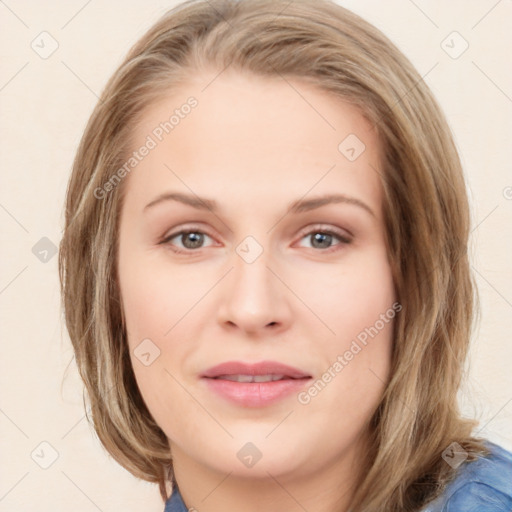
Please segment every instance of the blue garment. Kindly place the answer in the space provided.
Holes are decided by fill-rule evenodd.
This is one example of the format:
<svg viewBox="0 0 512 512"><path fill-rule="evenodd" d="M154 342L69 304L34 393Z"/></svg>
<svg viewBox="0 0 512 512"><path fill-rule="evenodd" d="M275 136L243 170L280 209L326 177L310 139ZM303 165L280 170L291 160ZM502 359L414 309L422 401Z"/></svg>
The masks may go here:
<svg viewBox="0 0 512 512"><path fill-rule="evenodd" d="M443 494L424 508L420 512L512 512L512 453L493 443L487 441L487 446L491 452L488 456L468 463L462 463L454 480L448 485ZM164 512L189 512L184 503L177 488L166 502Z"/></svg>
<svg viewBox="0 0 512 512"><path fill-rule="evenodd" d="M512 453L493 443L487 441L486 445L491 452L488 456L468 463L462 463L456 477L447 487L444 493L424 508L421 512L512 512Z"/></svg>
<svg viewBox="0 0 512 512"><path fill-rule="evenodd" d="M172 493L171 497L166 501L165 506L164 512L189 512L183 501L178 489L175 489Z"/></svg>

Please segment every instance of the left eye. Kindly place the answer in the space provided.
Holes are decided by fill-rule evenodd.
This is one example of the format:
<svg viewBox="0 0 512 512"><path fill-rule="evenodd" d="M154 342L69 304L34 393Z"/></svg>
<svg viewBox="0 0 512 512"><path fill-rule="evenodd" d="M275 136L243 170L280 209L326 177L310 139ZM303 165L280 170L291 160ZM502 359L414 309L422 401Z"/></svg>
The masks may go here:
<svg viewBox="0 0 512 512"><path fill-rule="evenodd" d="M310 239L312 248L319 249L329 249L337 245L348 244L352 241L348 237L338 233L332 231L326 230L320 230L316 229L316 230L310 232L304 236L301 240ZM339 242L336 244L332 243L336 238Z"/></svg>

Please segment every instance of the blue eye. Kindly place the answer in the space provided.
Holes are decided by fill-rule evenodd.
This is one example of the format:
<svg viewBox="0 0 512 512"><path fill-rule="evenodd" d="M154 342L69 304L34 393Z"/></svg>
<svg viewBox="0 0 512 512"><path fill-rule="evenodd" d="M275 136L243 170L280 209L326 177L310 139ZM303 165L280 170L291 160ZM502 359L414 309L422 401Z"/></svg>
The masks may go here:
<svg viewBox="0 0 512 512"><path fill-rule="evenodd" d="M310 240L312 248L324 250L324 251L330 249L339 245L345 245L351 243L351 239L347 236L341 234L330 230L315 229L304 236L301 240L308 239ZM340 242L332 244L336 240Z"/></svg>
<svg viewBox="0 0 512 512"><path fill-rule="evenodd" d="M165 238L161 243L164 244L174 245L176 244L171 242L175 239L179 240L182 243L181 248L178 244L174 250L177 252L183 252L192 251L195 249L199 249L204 247L204 243L205 237L210 238L208 235L198 230L184 230L177 233L171 235Z"/></svg>

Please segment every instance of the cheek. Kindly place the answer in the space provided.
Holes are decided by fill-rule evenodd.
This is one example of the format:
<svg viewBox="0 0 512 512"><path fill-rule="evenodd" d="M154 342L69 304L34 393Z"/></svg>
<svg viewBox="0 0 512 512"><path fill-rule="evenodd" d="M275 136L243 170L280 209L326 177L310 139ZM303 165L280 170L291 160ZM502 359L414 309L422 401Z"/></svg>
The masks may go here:
<svg viewBox="0 0 512 512"><path fill-rule="evenodd" d="M397 302L391 271L385 252L380 250L366 258L361 258L347 270L335 276L330 286L322 293L316 293L318 307L324 304L325 323L334 331L335 335L322 338L322 354L325 367L318 384L304 399L320 412L323 408L335 403L340 407L329 408L349 430L369 417L378 403L389 377L392 350L395 319L401 307Z"/></svg>
<svg viewBox="0 0 512 512"><path fill-rule="evenodd" d="M163 261L150 261L137 265L132 257L120 262L120 269L119 273L122 302L125 313L128 331L132 341L145 338L165 339L169 337L172 330L191 310L208 288L206 280L199 277L198 272L194 273L181 269L173 269ZM138 261L144 261L142 256Z"/></svg>
<svg viewBox="0 0 512 512"><path fill-rule="evenodd" d="M380 301L376 300L370 309L358 312L357 316L340 317L335 327L340 334L323 346L325 364L322 372L305 392L297 397L302 409L297 417L303 422L307 422L311 431L320 431L326 433L325 440L320 442L328 450L341 450L354 443L357 438L364 430L379 404L389 379L392 349L395 311L390 302L381 297ZM382 312L385 320L379 319Z"/></svg>
<svg viewBox="0 0 512 512"><path fill-rule="evenodd" d="M180 372L187 357L198 348L194 333L194 314L198 314L200 307L196 304L210 286L204 276L200 278L197 274L182 268L177 271L173 269L164 261L147 261L142 265L144 255L137 256L133 252L119 261L119 280L123 307L125 314L131 363L140 392L156 423L163 427L167 434L174 435L175 421L169 421L178 414L184 422L192 414L200 415L202 411L193 411L190 398L182 385L186 384Z"/></svg>
<svg viewBox="0 0 512 512"><path fill-rule="evenodd" d="M346 342L355 337L366 328L375 324L392 306L396 300L391 270L385 250L380 246L375 246L373 250L357 254L343 262L339 267L327 267L314 271L302 272L296 288L298 295L307 298L307 304L329 328L334 335L324 337L327 343L324 347L327 347L330 353L343 347ZM311 321L318 321L311 316Z"/></svg>

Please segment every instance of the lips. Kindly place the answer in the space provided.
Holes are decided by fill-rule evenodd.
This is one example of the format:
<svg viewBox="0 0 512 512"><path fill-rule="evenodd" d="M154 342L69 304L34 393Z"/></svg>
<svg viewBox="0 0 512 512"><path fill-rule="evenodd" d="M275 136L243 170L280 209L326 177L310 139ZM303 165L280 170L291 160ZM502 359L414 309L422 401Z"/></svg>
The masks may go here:
<svg viewBox="0 0 512 512"><path fill-rule="evenodd" d="M280 363L271 361L267 361L251 364L240 362L232 361L220 364L207 370L202 376L206 378L223 378L236 376L255 377L275 376L280 378L272 380L311 378L311 376L304 372L296 368ZM261 380L255 380L255 382L261 382ZM242 382L249 382L247 380Z"/></svg>
<svg viewBox="0 0 512 512"><path fill-rule="evenodd" d="M312 377L299 369L278 362L266 361L253 364L233 361L220 364L209 369L201 375L202 381L206 383L208 389L231 403L245 407L264 407L282 400L294 392L299 392Z"/></svg>

